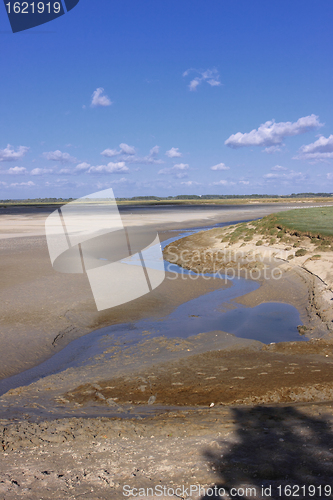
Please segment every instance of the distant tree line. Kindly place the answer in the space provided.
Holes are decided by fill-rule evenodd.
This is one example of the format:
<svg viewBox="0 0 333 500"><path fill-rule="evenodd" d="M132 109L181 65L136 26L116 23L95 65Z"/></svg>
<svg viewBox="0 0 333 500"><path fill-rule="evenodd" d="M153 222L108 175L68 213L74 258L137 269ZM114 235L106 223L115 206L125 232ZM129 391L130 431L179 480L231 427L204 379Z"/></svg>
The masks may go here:
<svg viewBox="0 0 333 500"><path fill-rule="evenodd" d="M66 199L60 198L37 198L33 199L27 198L29 199L12 199L0 200L0 203L11 203L15 202L20 203L56 203L73 201L75 199L73 198L64 198Z"/></svg>
<svg viewBox="0 0 333 500"><path fill-rule="evenodd" d="M152 201L175 200L201 200L208 199L206 200L217 199L232 199L271 198L300 198L325 197L329 197L333 196L333 193L293 193L289 195L262 194L240 195L217 195L212 194L202 195L181 195L164 197L150 196L139 196L128 198L116 198L116 200L121 201Z"/></svg>
<svg viewBox="0 0 333 500"><path fill-rule="evenodd" d="M277 199L296 198L329 197L333 196L333 193L314 193L311 192L307 193L293 193L289 195L263 194L239 195L224 195L218 194L196 195L181 195L164 197L152 196L117 197L116 201L150 201L195 200L232 199L258 199L273 198ZM31 199L12 199L0 200L0 203L18 203L22 204L27 203L29 204L34 203L66 203L74 200L74 198L39 198Z"/></svg>

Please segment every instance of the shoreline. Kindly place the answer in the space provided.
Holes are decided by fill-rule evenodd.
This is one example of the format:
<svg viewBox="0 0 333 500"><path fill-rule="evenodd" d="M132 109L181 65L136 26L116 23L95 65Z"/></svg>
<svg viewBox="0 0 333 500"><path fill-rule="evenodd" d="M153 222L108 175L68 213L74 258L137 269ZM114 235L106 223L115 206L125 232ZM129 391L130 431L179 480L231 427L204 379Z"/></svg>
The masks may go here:
<svg viewBox="0 0 333 500"><path fill-rule="evenodd" d="M326 252L323 256L319 255L310 243L304 255L296 256L296 250L281 243L276 242L271 246L262 242L260 234L250 239L254 241L247 242L241 239L235 243L229 243L223 239L231 233L235 226L230 225L226 228L213 229L188 236L168 245L164 250L164 258L168 261L188 270L201 273L236 275L257 281L260 285L258 289L234 300L251 308L264 302L278 301L288 303L295 306L299 311L302 319L305 324L301 332L310 338L324 338L328 341L333 341L333 252Z"/></svg>

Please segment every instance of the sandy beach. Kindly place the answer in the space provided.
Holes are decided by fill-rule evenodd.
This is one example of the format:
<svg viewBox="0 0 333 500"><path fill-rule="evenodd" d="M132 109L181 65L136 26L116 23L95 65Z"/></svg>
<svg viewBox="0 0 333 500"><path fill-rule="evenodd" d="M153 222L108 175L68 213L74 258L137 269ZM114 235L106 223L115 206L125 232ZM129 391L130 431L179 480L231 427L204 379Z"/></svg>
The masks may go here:
<svg viewBox="0 0 333 500"><path fill-rule="evenodd" d="M204 487L222 485L230 495L231 487L248 485L256 488L256 498L262 498L261 485L276 487L291 480L316 485L329 483L332 445L333 355L329 278L315 261L278 259L282 275L278 281L260 280L260 287L235 301L250 307L269 301L286 302L298 309L307 341L272 344L241 338L219 330L183 338L145 337L139 344L113 349L112 344L102 343L102 350L81 366L73 366L28 385L11 389L0 397L0 431L2 435L2 463L0 467L0 494L5 498L124 498L124 487L187 486L194 484ZM42 213L4 214L0 216L1 296L0 377L4 379L37 365L63 349L72 341L103 327L148 318L161 319L180 305L205 294L231 285L219 279L181 277L166 281L152 293L133 302L104 312L97 313L85 276L55 273L49 261L43 227L48 211ZM133 225L144 223L158 229L161 240L166 240L185 228L211 226L217 223L255 219L289 207L275 204L217 209L169 209L165 211L125 210L121 216ZM221 227L176 241L177 251L205 249L221 250ZM255 241L240 250L262 255L266 250L255 245ZM260 443L261 455L254 459L253 442ZM145 498L156 498L156 491L145 491ZM192 491L192 498L205 498L204 493ZM312 458L305 454L304 447L311 449ZM270 464L277 460L279 464L278 470Z"/></svg>

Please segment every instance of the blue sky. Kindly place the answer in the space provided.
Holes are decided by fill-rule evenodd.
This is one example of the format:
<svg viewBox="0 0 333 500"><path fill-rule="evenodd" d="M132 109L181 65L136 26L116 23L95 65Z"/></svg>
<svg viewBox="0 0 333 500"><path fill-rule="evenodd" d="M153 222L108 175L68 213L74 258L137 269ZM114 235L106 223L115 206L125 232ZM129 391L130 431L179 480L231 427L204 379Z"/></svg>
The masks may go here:
<svg viewBox="0 0 333 500"><path fill-rule="evenodd" d="M77 197L112 186L116 196L199 194L249 194L254 193L287 194L294 192L333 192L333 79L332 34L333 6L331 0L316 3L311 0L209 0L170 0L163 2L152 0L81 0L71 12L45 25L12 35L4 6L0 8L0 32L2 77L0 83L0 198Z"/></svg>

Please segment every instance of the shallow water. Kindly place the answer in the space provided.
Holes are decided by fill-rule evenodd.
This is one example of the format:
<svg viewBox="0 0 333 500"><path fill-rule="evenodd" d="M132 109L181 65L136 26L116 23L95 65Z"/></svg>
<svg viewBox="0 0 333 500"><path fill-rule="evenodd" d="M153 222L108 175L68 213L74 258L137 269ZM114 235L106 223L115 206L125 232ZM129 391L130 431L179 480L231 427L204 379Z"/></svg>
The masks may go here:
<svg viewBox="0 0 333 500"><path fill-rule="evenodd" d="M84 366L92 362L92 357L104 353L106 344L116 346L121 350L131 347L149 336L149 338L164 336L168 338L185 338L210 331L219 330L234 334L238 337L257 340L267 344L272 342L308 340L298 334L297 326L301 324L299 313L296 308L288 304L280 303L264 303L252 308L248 308L232 300L249 293L259 287L258 282L241 278L233 278L231 287L224 289L219 289L182 304L170 314L157 320L147 319L132 323L120 324L103 328L86 335L72 342L61 351L40 365L12 377L0 381L0 394L4 393L11 388L29 384L43 377L60 372L68 368ZM190 275L195 279L197 275L176 265L165 262L166 270L173 273ZM175 237L163 242L163 247L175 240L203 229L203 228L189 230ZM226 280L225 276L221 274L220 278ZM207 278L214 275L204 274ZM218 226L224 226L229 224L223 223Z"/></svg>

